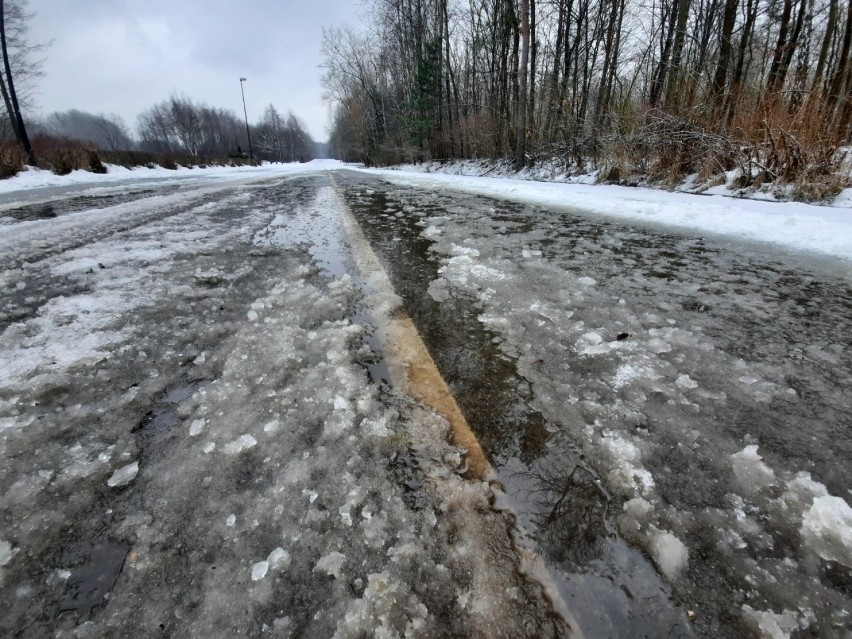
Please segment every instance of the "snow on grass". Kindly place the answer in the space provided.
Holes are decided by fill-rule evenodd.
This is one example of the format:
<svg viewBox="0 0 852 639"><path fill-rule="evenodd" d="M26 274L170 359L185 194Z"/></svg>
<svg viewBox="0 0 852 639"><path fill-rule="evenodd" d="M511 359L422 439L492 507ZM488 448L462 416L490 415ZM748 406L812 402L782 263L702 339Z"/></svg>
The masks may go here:
<svg viewBox="0 0 852 639"><path fill-rule="evenodd" d="M839 200L844 206L830 207L792 202L783 203L731 198L719 195L704 195L611 185L540 182L513 178L480 177L381 169L358 169L397 184L437 191L448 189L478 195L499 198L550 208L571 208L630 221L671 226L754 241L771 243L785 248L818 253L852 260L852 202L852 196L841 195Z"/></svg>

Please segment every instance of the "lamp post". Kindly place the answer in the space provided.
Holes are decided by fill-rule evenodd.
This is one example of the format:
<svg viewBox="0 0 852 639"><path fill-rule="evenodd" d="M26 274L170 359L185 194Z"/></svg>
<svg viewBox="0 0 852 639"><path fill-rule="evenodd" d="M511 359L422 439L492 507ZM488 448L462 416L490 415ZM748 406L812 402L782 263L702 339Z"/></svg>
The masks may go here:
<svg viewBox="0 0 852 639"><path fill-rule="evenodd" d="M250 136L249 124L248 124L246 107L243 82L247 81L247 79L243 77L240 78L241 91L244 108L244 113L246 126L247 136L249 148L250 159L253 159L253 154L251 141Z"/></svg>

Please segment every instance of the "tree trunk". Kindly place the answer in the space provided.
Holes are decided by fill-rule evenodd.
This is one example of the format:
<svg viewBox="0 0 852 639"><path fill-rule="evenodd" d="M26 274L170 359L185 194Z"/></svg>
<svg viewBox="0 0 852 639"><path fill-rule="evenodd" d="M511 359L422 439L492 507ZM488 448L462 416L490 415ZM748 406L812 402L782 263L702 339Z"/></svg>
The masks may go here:
<svg viewBox="0 0 852 639"><path fill-rule="evenodd" d="M850 48L852 48L852 0L849 0L848 6L843 40L840 53L838 59L837 69L834 75L829 93L829 108L833 111L841 111L846 101L848 96L845 90L847 82L847 77L852 71L852 59L850 59Z"/></svg>
<svg viewBox="0 0 852 639"><path fill-rule="evenodd" d="M536 33L535 0L529 0L530 8L529 28L530 34L530 42L529 47L530 51L529 90L528 88L529 101L527 109L527 122L526 127L529 132L534 133L536 127L535 98L535 91L536 71L538 47Z"/></svg>
<svg viewBox="0 0 852 639"><path fill-rule="evenodd" d="M520 0L520 30L521 42L519 66L518 98L515 128L515 169L522 169L526 163L526 116L527 94L527 73L530 39L530 0Z"/></svg>
<svg viewBox="0 0 852 639"><path fill-rule="evenodd" d="M817 65L811 87L811 94L813 96L819 93L826 67L830 51L830 45L837 27L837 19L838 11L837 0L830 0L829 7L829 12L826 25L826 29L820 50Z"/></svg>
<svg viewBox="0 0 852 639"><path fill-rule="evenodd" d="M779 32L777 41L768 75L766 90L768 94L774 94L779 88L779 74L781 67L783 58L787 44L787 35L792 12L793 0L784 0L782 14L780 19Z"/></svg>
<svg viewBox="0 0 852 639"><path fill-rule="evenodd" d="M8 89L18 128L19 139L23 146L27 157L27 163L31 166L36 166L36 158L27 135L23 119L21 114L16 92L14 86L13 77L7 47L7 41L5 27L5 9L4 0L0 0L0 42L8 87Z"/></svg>
<svg viewBox="0 0 852 639"><path fill-rule="evenodd" d="M671 69L669 76L668 88L666 92L666 106L677 106L679 99L681 68L683 46L685 38L690 6L690 0L678 0L677 17L677 21L672 49L671 64Z"/></svg>
<svg viewBox="0 0 852 639"><path fill-rule="evenodd" d="M652 83L650 92L649 101L652 108L656 107L662 95L667 77L669 62L677 20L679 3L673 3L671 10L669 23L661 53L660 60L657 66Z"/></svg>
<svg viewBox="0 0 852 639"><path fill-rule="evenodd" d="M759 5L758 0L748 0L746 11L746 18L743 26L737 60L731 82L731 89L726 97L725 114L726 112L725 123L729 128L735 114L742 81L744 75L746 54L751 44L751 39L757 15Z"/></svg>

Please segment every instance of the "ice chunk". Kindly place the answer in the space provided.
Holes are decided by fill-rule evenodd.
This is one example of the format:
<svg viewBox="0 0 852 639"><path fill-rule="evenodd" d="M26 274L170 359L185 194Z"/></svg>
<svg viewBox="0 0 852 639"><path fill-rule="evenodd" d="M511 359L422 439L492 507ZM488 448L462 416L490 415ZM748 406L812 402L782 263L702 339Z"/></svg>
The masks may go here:
<svg viewBox="0 0 852 639"><path fill-rule="evenodd" d="M629 364L622 364L617 370L612 380L612 385L615 389L619 389L634 379L640 376L641 372L633 366Z"/></svg>
<svg viewBox="0 0 852 639"><path fill-rule="evenodd" d="M339 579L342 575L342 567L345 557L341 552L334 551L320 558L315 567L315 571L320 571Z"/></svg>
<svg viewBox="0 0 852 639"><path fill-rule="evenodd" d="M189 433L190 436L197 436L202 432L205 425L205 419L196 419L190 424Z"/></svg>
<svg viewBox="0 0 852 639"><path fill-rule="evenodd" d="M829 495L824 495L815 498L811 507L804 515L800 531L802 542L824 559L832 560L852 568L852 510L844 499Z"/></svg>
<svg viewBox="0 0 852 639"><path fill-rule="evenodd" d="M232 512L226 519L226 525L229 527L233 527L235 524L236 520L236 516Z"/></svg>
<svg viewBox="0 0 852 639"><path fill-rule="evenodd" d="M661 571L669 581L675 581L687 566L688 560L688 551L683 542L670 532L655 529L652 533L650 549L655 562Z"/></svg>
<svg viewBox="0 0 852 639"><path fill-rule="evenodd" d="M763 462L763 458L757 454L758 445L749 445L739 452L731 455L733 470L738 482L743 489L749 491L757 491L764 487L775 484L775 472Z"/></svg>
<svg viewBox="0 0 852 639"><path fill-rule="evenodd" d="M227 444L223 447L223 451L227 454L237 454L243 450L248 449L256 445L257 441L251 435L245 434L235 440Z"/></svg>
<svg viewBox="0 0 852 639"><path fill-rule="evenodd" d="M263 425L263 431L267 433L274 433L279 429L280 423L278 419L274 419Z"/></svg>
<svg viewBox="0 0 852 639"><path fill-rule="evenodd" d="M769 639L789 639L792 633L800 629L800 625L792 611L786 610L782 614L777 614L770 610L766 611L759 611L752 608L748 605L744 605L743 609L745 620L759 636Z"/></svg>
<svg viewBox="0 0 852 639"><path fill-rule="evenodd" d="M659 338L651 338L647 343L648 350L654 353L659 354L669 352L672 350L671 344Z"/></svg>
<svg viewBox="0 0 852 639"><path fill-rule="evenodd" d="M5 566L10 561L13 554L12 546L10 542L4 540L0 540L0 567Z"/></svg>
<svg viewBox="0 0 852 639"><path fill-rule="evenodd" d="M126 485L132 481L138 473L139 466L138 461L124 466L114 472L107 482L108 486L113 487L118 487Z"/></svg>
<svg viewBox="0 0 852 639"><path fill-rule="evenodd" d="M813 480L810 473L805 471L799 471L792 480L787 481L787 489L780 499L783 508L799 516L806 510L811 507L814 497L829 495L826 487L821 483Z"/></svg>
<svg viewBox="0 0 852 639"><path fill-rule="evenodd" d="M348 407L348 403L346 399L339 395L334 397L334 410L344 410Z"/></svg>
<svg viewBox="0 0 852 639"><path fill-rule="evenodd" d="M258 319L258 315L256 311L252 309L248 311L247 316L250 321L255 321Z"/></svg>
<svg viewBox="0 0 852 639"><path fill-rule="evenodd" d="M687 389L693 389L698 387L698 383L691 379L689 375L683 374L679 375L675 383L682 388Z"/></svg>
<svg viewBox="0 0 852 639"><path fill-rule="evenodd" d="M522 252L522 257L528 259L532 258L532 253L527 249L523 249Z"/></svg>
<svg viewBox="0 0 852 639"><path fill-rule="evenodd" d="M209 454L210 453L214 450L216 446L215 442L207 442L203 447L202 449L205 454Z"/></svg>
<svg viewBox="0 0 852 639"><path fill-rule="evenodd" d="M580 338L592 344L600 344L603 340L602 336L596 332L588 332L583 334Z"/></svg>
<svg viewBox="0 0 852 639"><path fill-rule="evenodd" d="M265 577L269 569L269 562L264 560L256 563L252 566L251 579L254 581L259 581Z"/></svg>
<svg viewBox="0 0 852 639"><path fill-rule="evenodd" d="M270 568L275 569L280 566L286 567L290 561L289 553L279 546L269 553L267 560Z"/></svg>
<svg viewBox="0 0 852 639"><path fill-rule="evenodd" d="M583 276L578 279L578 283L584 286L593 286L597 284L597 281L593 278L587 276Z"/></svg>

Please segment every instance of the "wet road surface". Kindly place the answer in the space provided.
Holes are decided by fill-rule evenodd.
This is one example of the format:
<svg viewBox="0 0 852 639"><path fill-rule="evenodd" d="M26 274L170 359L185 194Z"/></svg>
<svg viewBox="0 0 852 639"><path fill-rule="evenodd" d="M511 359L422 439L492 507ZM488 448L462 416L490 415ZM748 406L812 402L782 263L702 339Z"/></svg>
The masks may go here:
<svg viewBox="0 0 852 639"><path fill-rule="evenodd" d="M84 623L95 636L140 624L165 634L220 628L289 636L348 636L336 622L351 613L371 632L382 617L377 593L387 586L408 602L398 614L423 635L470 633L500 577L472 578L441 554L487 564L485 549L456 540L465 531L428 487L438 472L411 441L412 422L432 424L391 387L379 333L382 313L369 295L371 280L357 269L341 217L345 209L357 221L499 476L490 522L513 520L511 547L540 555L571 614L587 637L735 637L779 632L840 638L850 631L852 547L849 537L851 386L852 277L848 266L729 241L616 223L571 211L550 211L478 197L420 191L346 171L312 177L194 191L116 193L100 216L77 196L50 203L53 219L24 205L5 225L62 221L66 227L24 226L0 248L4 285L0 346L7 369L0 377L0 504L0 593L11 603L0 628L23 635L72 632ZM533 637L542 632L543 609L527 581L512 613ZM359 431L378 423L394 434L333 453L349 419ZM277 493L305 503L305 512L289 521ZM417 585L400 560L385 565L376 554L424 565ZM329 468L348 468L347 485L337 487ZM248 621L223 620L228 610L251 609ZM445 618L459 607L472 617L452 625ZM286 565L270 582L256 575ZM401 550L421 536L420 549Z"/></svg>

